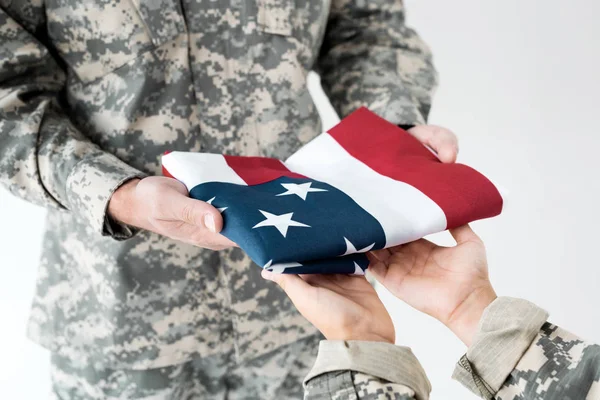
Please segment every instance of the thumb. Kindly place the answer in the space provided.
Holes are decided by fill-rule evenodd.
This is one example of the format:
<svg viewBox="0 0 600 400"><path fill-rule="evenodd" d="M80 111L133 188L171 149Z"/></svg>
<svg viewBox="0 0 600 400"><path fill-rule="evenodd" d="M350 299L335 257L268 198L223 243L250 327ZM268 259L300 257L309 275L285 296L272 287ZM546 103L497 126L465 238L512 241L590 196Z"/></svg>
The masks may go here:
<svg viewBox="0 0 600 400"><path fill-rule="evenodd" d="M199 200L193 199L184 195L177 195L179 196L174 196L170 203L173 218L180 220L188 224L194 225L209 230L210 232L217 233L221 231L223 226L223 220L219 211L211 205Z"/></svg>
<svg viewBox="0 0 600 400"><path fill-rule="evenodd" d="M482 242L478 235L474 232L468 224L467 224L457 228L450 229L450 233L457 243L459 245L470 241L475 242Z"/></svg>

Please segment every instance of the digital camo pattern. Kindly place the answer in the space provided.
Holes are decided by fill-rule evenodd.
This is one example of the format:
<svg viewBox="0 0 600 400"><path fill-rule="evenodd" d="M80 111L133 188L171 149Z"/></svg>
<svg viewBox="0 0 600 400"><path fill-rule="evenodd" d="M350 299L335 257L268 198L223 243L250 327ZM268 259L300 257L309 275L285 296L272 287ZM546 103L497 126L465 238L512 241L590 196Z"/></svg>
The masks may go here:
<svg viewBox="0 0 600 400"><path fill-rule="evenodd" d="M586 343L574 335L550 323L545 323L538 334L497 393L492 393L483 387L479 396L488 400L600 400L600 345ZM395 384L374 376L347 371L337 371L319 375L306 383L305 399L315 400L328 399L413 399L416 393L406 386ZM489 343L490 350L498 343ZM381 371L382 375L389 371Z"/></svg>
<svg viewBox="0 0 600 400"><path fill-rule="evenodd" d="M229 353L194 359L182 364L147 370L115 370L72 365L71 360L52 355L51 373L54 398L74 400L131 400L135 399L158 400L238 400L245 399L254 400L261 399L270 400L301 399L303 394L302 384L303 374L314 362L318 339L311 339L294 343L241 364L236 364L234 354Z"/></svg>
<svg viewBox="0 0 600 400"><path fill-rule="evenodd" d="M305 400L324 400L328 399L337 400L377 400L382 399L405 400L411 400L415 399L415 392L411 389L403 385L389 382L373 376L353 371L337 371L320 375L307 382L304 397Z"/></svg>
<svg viewBox="0 0 600 400"><path fill-rule="evenodd" d="M353 379L357 394L357 399L365 399L374 400L378 399L411 400L416 398L415 392L410 388L406 386L385 381L381 379L375 378L369 375L357 372L352 372Z"/></svg>
<svg viewBox="0 0 600 400"><path fill-rule="evenodd" d="M545 323L530 347L513 370L494 398L501 400L600 400L600 345L586 343L574 335L550 323Z"/></svg>
<svg viewBox="0 0 600 400"><path fill-rule="evenodd" d="M376 0L333 0L331 8L328 27L321 51L321 57L317 67L321 76L323 88L330 98L333 105L341 114L346 115L366 102L371 110L389 121L403 125L423 124L431 107L432 91L436 84L437 76L433 68L430 50L416 33L405 25L402 1Z"/></svg>
<svg viewBox="0 0 600 400"><path fill-rule="evenodd" d="M160 156L165 150L195 151L285 158L320 132L319 116L306 87L306 74L315 67L323 71L323 82L342 117L363 104L397 123L414 124L424 121L435 76L429 54L413 32L405 27L401 1L253 0L0 0L0 183L16 195L49 208L36 296L33 303L29 335L76 368L100 364L107 368L152 369L180 364L198 357L233 353L240 363L316 333L276 285L261 280L258 268L238 249L219 252L207 251L145 231L132 237L133 231L107 220L105 210L112 191L129 178L160 173ZM377 53L364 50L376 46Z"/></svg>

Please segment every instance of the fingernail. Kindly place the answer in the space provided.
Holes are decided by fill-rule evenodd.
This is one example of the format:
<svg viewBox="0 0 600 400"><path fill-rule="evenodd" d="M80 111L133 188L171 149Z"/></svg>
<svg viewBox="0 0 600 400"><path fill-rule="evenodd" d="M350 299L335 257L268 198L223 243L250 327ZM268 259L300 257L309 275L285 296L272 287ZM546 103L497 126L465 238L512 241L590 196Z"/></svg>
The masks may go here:
<svg viewBox="0 0 600 400"><path fill-rule="evenodd" d="M216 233L216 228L214 218L211 214L206 214L204 217L204 223L206 228L210 231L214 233Z"/></svg>
<svg viewBox="0 0 600 400"><path fill-rule="evenodd" d="M272 272L266 269L263 269L261 273L261 276L265 279L271 281L273 281L274 275Z"/></svg>

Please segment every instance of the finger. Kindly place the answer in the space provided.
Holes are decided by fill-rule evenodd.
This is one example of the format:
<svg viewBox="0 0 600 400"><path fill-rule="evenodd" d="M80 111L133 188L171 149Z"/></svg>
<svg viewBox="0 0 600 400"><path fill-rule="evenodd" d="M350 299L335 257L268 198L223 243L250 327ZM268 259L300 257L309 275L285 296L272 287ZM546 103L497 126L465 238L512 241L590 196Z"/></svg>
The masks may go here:
<svg viewBox="0 0 600 400"><path fill-rule="evenodd" d="M387 249L383 249L371 251L367 253L367 256L371 262L385 262L391 257L392 253L390 249L386 248Z"/></svg>
<svg viewBox="0 0 600 400"><path fill-rule="evenodd" d="M173 196L170 203L172 217L192 225L206 229L210 232L217 233L221 231L223 224L222 216L218 210L211 205L204 202L183 195L179 196Z"/></svg>
<svg viewBox="0 0 600 400"><path fill-rule="evenodd" d="M370 264L367 270L369 272L374 276L376 280L382 284L383 284L388 271L388 267L385 263L381 262L375 262Z"/></svg>
<svg viewBox="0 0 600 400"><path fill-rule="evenodd" d="M320 286L320 284L323 280L326 275L318 274L303 274L298 276L307 283L312 286Z"/></svg>
<svg viewBox="0 0 600 400"><path fill-rule="evenodd" d="M239 247L239 245L226 237L225 236L219 235L222 239L221 240L221 245L223 245L227 247Z"/></svg>
<svg viewBox="0 0 600 400"><path fill-rule="evenodd" d="M401 253L410 254L408 253L416 254L421 253L428 252L432 250L432 248L439 247L439 246L432 242L426 239L422 238L411 242L390 248L391 254Z"/></svg>
<svg viewBox="0 0 600 400"><path fill-rule="evenodd" d="M458 149L456 145L452 143L441 143L436 146L431 146L436 150L438 157L442 163L455 163L458 155Z"/></svg>
<svg viewBox="0 0 600 400"><path fill-rule="evenodd" d="M380 250L377 250L370 252L376 260L383 262L387 262L394 254L399 253L416 253L431 250L432 247L436 247L436 245L426 239L422 238L412 242L406 243Z"/></svg>
<svg viewBox="0 0 600 400"><path fill-rule="evenodd" d="M276 274L263 268L261 275L264 279L272 281L279 285L289 297L296 306L313 291L315 288L297 275L291 274Z"/></svg>
<svg viewBox="0 0 600 400"><path fill-rule="evenodd" d="M447 129L440 127L429 125L422 125L411 128L408 132L410 133L422 143L428 146L435 151L439 159L444 163L451 163L455 162L458 154L458 141L454 133Z"/></svg>
<svg viewBox="0 0 600 400"><path fill-rule="evenodd" d="M352 283L351 280L358 278L364 278L364 276L340 274L306 274L300 276L302 279L313 287L327 289L335 293L344 294Z"/></svg>
<svg viewBox="0 0 600 400"><path fill-rule="evenodd" d="M366 255L371 265L372 264L379 262L383 262L383 261L380 256L379 257L377 253L380 251L370 251L372 252L367 252Z"/></svg>
<svg viewBox="0 0 600 400"><path fill-rule="evenodd" d="M382 263L389 267L388 265L391 257L397 253L403 253L414 251L414 247L422 241L429 242L424 239L420 239L417 241L413 242L399 245L383 249L377 250L372 251L367 253L367 257L372 265ZM373 268L370 265L369 268Z"/></svg>
<svg viewBox="0 0 600 400"><path fill-rule="evenodd" d="M378 261L371 258L372 263L368 269L377 281L394 293L410 271L412 267L418 259L426 258L431 251L436 245L425 239L420 239L412 242L388 248L390 255L385 261Z"/></svg>
<svg viewBox="0 0 600 400"><path fill-rule="evenodd" d="M478 235L474 232L468 224L467 224L460 227L449 230L452 236L459 245L463 243L470 242L482 242Z"/></svg>
<svg viewBox="0 0 600 400"><path fill-rule="evenodd" d="M202 247L212 250L223 250L227 248L234 247L240 247L236 243L224 236L219 234L210 234L211 237L203 240L196 244Z"/></svg>

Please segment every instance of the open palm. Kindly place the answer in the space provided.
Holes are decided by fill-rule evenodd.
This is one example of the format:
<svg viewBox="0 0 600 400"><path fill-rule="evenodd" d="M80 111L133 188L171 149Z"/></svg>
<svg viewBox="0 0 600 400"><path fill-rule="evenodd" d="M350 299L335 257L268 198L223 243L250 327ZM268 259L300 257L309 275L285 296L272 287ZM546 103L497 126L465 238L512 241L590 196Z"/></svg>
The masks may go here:
<svg viewBox="0 0 600 400"><path fill-rule="evenodd" d="M489 297L495 297L489 281L485 247L479 237L467 225L450 231L458 244L454 247L442 247L424 239L392 248L372 252L369 256L371 263L369 269L376 279L394 295L413 307L434 317L449 326L461 309L472 297L476 297L483 293Z"/></svg>
<svg viewBox="0 0 600 400"><path fill-rule="evenodd" d="M371 284L362 276L334 275L279 275L263 270L263 277L278 283L288 295L300 313L319 329L328 340L360 340L383 341L393 343L395 339L395 333L392 321L383 304Z"/></svg>

